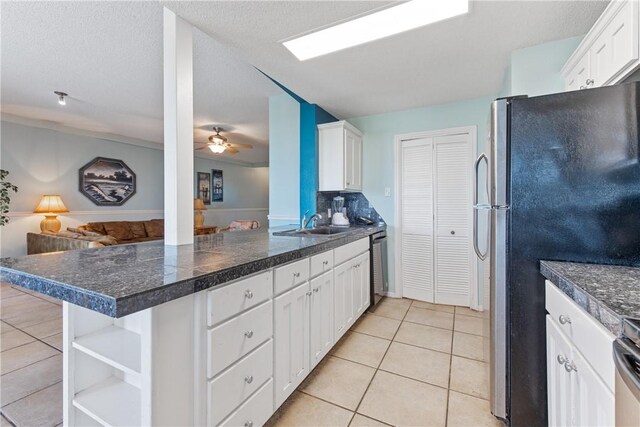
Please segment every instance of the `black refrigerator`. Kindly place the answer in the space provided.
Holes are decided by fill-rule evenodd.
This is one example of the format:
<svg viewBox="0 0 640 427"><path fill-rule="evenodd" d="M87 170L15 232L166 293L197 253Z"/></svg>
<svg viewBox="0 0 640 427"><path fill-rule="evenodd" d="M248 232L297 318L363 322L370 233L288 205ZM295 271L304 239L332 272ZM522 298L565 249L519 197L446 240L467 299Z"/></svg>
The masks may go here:
<svg viewBox="0 0 640 427"><path fill-rule="evenodd" d="M539 260L550 260L640 266L640 82L536 97L515 97L496 100L492 105L490 148L476 160L476 174L486 168L487 182L480 178L476 180L476 194L487 191L486 203L479 203L476 195L474 209L475 245L479 258L489 257L490 271L488 302L490 313L490 390L492 413L513 426L547 426L545 299L544 279L539 270ZM485 235L488 239L487 254L479 251Z"/></svg>

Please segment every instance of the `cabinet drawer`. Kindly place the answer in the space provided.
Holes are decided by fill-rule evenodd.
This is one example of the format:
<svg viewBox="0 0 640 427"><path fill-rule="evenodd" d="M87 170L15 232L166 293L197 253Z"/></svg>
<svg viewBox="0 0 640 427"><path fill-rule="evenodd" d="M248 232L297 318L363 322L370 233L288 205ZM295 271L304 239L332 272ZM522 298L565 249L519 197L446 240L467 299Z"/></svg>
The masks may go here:
<svg viewBox="0 0 640 427"><path fill-rule="evenodd" d="M615 369L612 354L612 346L615 336L574 302L550 281L545 281L546 308L555 324L567 335L573 344L581 353L610 389L614 390L614 381Z"/></svg>
<svg viewBox="0 0 640 427"><path fill-rule="evenodd" d="M232 427L243 426L249 426L258 427L264 425L269 419L274 412L273 403L273 380L270 380L265 384L251 397L240 407L219 425Z"/></svg>
<svg viewBox="0 0 640 427"><path fill-rule="evenodd" d="M279 294L292 288L297 285L307 281L309 277L309 259L307 258L279 267L275 269L275 294Z"/></svg>
<svg viewBox="0 0 640 427"><path fill-rule="evenodd" d="M256 275L208 292L207 297L207 320L208 326L212 326L230 318L239 313L245 310L258 305L263 302L272 297L273 293L272 276L272 270Z"/></svg>
<svg viewBox="0 0 640 427"><path fill-rule="evenodd" d="M311 272L310 277L315 277L329 271L333 268L334 262L334 254L333 249L313 256L310 259L310 270Z"/></svg>
<svg viewBox="0 0 640 427"><path fill-rule="evenodd" d="M232 319L208 331L207 339L208 353L208 378L211 378L231 364L254 349L273 335L273 313L272 300Z"/></svg>
<svg viewBox="0 0 640 427"><path fill-rule="evenodd" d="M336 266L348 260L353 258L362 253L369 250L369 237L364 238L343 246L334 249L334 262Z"/></svg>
<svg viewBox="0 0 640 427"><path fill-rule="evenodd" d="M228 370L210 382L208 386L208 397L209 425L216 425L227 416L262 385L272 377L273 365L273 340L269 340L264 344Z"/></svg>

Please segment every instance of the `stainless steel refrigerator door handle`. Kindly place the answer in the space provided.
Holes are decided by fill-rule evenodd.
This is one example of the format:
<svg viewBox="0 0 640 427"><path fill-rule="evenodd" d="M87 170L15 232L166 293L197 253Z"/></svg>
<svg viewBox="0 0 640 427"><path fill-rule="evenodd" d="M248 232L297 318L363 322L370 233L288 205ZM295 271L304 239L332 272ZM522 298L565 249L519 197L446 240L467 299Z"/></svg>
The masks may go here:
<svg viewBox="0 0 640 427"><path fill-rule="evenodd" d="M484 254L482 254L479 248L478 243L478 209L473 208L473 242L474 250L479 259L483 261L486 259L488 252L488 247ZM487 165L487 171L488 169L488 158L483 152L474 163L475 177L473 197L473 205L477 207L478 201L478 194L479 172L479 166L483 159Z"/></svg>

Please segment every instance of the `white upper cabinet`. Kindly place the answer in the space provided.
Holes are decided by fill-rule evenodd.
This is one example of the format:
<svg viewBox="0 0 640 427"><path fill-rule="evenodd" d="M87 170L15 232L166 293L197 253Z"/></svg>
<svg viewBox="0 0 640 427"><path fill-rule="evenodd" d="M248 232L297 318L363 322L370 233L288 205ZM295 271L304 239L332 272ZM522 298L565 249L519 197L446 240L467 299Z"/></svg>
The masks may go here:
<svg viewBox="0 0 640 427"><path fill-rule="evenodd" d="M566 90L574 90L591 88L614 84L622 80L640 67L640 2L632 0L613 0L605 10L564 66L562 70Z"/></svg>
<svg viewBox="0 0 640 427"><path fill-rule="evenodd" d="M362 133L346 121L340 121L326 124L318 125L319 139L319 191L362 191Z"/></svg>

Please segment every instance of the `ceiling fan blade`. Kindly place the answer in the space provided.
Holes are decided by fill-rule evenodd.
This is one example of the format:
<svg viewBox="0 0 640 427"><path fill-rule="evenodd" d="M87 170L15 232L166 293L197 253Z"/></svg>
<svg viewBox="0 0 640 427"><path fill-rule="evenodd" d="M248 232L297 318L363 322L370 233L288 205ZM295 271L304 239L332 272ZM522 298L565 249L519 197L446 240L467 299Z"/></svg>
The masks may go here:
<svg viewBox="0 0 640 427"><path fill-rule="evenodd" d="M239 152L236 148L232 147L229 147L225 150L228 152L235 154L235 153L239 153Z"/></svg>
<svg viewBox="0 0 640 427"><path fill-rule="evenodd" d="M245 148L252 149L253 147L254 146L250 144L238 143L231 143L232 146Z"/></svg>

